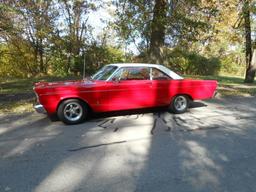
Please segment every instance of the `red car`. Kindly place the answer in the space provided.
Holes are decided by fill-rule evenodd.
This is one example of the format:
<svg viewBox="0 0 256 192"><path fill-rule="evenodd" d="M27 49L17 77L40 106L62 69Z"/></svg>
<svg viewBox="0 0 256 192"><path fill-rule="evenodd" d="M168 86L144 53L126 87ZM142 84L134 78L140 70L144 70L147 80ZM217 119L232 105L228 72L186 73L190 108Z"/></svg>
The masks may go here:
<svg viewBox="0 0 256 192"><path fill-rule="evenodd" d="M217 85L217 81L213 80L198 80L184 79L169 69L161 65L151 64L136 64L111 64L105 66L89 79L76 81L50 82L42 82L36 83L34 88L39 104L35 105L35 109L39 112L46 111L50 115L57 114L60 120L67 124L76 124L85 120L89 112L102 112L123 110L164 106L168 106L173 113L182 113L186 111L189 105L189 101L208 99L214 96Z"/></svg>

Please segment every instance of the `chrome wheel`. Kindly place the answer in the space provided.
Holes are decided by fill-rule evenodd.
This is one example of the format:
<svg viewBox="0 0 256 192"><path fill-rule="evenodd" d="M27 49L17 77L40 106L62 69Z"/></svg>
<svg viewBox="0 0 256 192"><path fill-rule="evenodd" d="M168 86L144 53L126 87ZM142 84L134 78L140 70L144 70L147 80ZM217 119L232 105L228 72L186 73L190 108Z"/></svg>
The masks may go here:
<svg viewBox="0 0 256 192"><path fill-rule="evenodd" d="M70 102L66 104L63 111L64 113L64 117L68 120L72 122L72 121L76 121L80 119L82 117L83 113L83 109L81 105L79 103L75 102Z"/></svg>
<svg viewBox="0 0 256 192"><path fill-rule="evenodd" d="M188 104L187 100L185 96L179 95L181 96L177 96L174 101L174 106L177 111L182 111L186 109L187 108L187 104Z"/></svg>

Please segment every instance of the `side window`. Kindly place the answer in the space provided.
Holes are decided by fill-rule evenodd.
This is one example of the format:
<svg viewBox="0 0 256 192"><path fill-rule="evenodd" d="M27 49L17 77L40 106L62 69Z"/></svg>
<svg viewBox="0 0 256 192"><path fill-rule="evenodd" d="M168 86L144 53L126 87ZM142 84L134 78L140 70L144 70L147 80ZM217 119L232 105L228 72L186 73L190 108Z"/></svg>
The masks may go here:
<svg viewBox="0 0 256 192"><path fill-rule="evenodd" d="M120 68L112 78L112 81L116 81L122 79L120 77L123 71L122 67L121 70Z"/></svg>
<svg viewBox="0 0 256 192"><path fill-rule="evenodd" d="M146 67L124 67L126 68L121 68L113 78L113 79L126 80L150 80L150 69Z"/></svg>
<svg viewBox="0 0 256 192"><path fill-rule="evenodd" d="M155 68L152 68L152 80L170 80L171 78L167 75L161 71Z"/></svg>

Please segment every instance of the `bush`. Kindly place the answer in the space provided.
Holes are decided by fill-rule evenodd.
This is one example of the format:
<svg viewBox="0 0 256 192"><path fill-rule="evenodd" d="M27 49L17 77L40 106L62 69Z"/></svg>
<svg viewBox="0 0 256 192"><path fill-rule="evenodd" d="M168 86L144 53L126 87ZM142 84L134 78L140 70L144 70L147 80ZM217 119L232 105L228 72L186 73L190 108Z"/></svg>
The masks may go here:
<svg viewBox="0 0 256 192"><path fill-rule="evenodd" d="M243 54L241 57L239 54L232 53L227 55L226 55L220 59L221 61L221 66L220 73L224 75L226 74L230 75L230 74L234 75L243 76L245 71L245 63Z"/></svg>
<svg viewBox="0 0 256 192"><path fill-rule="evenodd" d="M198 53L193 52L189 52L179 49L175 48L177 49L168 50L164 52L164 64L171 68L173 70L177 72L179 72L183 74L200 75L215 75L219 72L221 64L220 60L218 58L214 57L207 58L198 54Z"/></svg>
<svg viewBox="0 0 256 192"><path fill-rule="evenodd" d="M56 75L61 76L69 75L70 72L77 75L82 75L83 73L83 68L85 63L85 71L86 75L90 75L92 74L101 67L106 64L112 63L123 62L125 61L125 57L123 51L119 49L114 47L104 46L94 45L88 46L84 54L82 55L78 55L74 56L71 58L71 62L70 71L67 70L67 58L62 55L53 57L52 59L52 63L50 67L50 69L51 73Z"/></svg>

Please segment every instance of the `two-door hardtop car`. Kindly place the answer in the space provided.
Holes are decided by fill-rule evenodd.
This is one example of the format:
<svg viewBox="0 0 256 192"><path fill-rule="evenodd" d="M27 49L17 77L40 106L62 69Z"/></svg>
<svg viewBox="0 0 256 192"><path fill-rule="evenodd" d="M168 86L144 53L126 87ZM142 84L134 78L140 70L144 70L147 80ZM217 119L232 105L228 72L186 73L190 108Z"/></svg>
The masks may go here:
<svg viewBox="0 0 256 192"><path fill-rule="evenodd" d="M39 112L46 111L51 116L57 114L58 118L67 124L76 124L84 121L90 112L102 112L123 110L164 106L169 106L168 108L174 113L182 113L186 111L191 100L199 100L208 99L213 97L217 86L217 81L213 80L200 80L184 79L180 76L164 66L155 64L150 64L128 63L126 64L110 64L105 66L101 69L89 79L74 81L52 82L40 82L35 84L34 88L37 98L38 103L34 108Z"/></svg>

